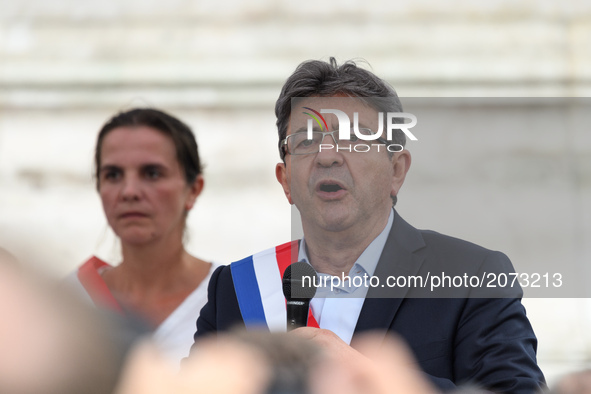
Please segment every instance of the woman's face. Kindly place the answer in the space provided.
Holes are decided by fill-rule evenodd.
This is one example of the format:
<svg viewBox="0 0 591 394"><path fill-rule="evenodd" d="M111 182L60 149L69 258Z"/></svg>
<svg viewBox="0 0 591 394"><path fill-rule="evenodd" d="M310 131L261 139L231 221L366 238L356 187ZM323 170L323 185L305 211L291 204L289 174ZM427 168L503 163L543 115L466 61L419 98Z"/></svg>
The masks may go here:
<svg viewBox="0 0 591 394"><path fill-rule="evenodd" d="M182 168L177 159L174 144L170 137L155 129L145 126L121 127L112 130L103 138L99 174L99 192L108 223L124 244L140 245L163 240L182 240L186 212L192 208L203 187L203 178L199 175L193 185L188 185Z"/></svg>

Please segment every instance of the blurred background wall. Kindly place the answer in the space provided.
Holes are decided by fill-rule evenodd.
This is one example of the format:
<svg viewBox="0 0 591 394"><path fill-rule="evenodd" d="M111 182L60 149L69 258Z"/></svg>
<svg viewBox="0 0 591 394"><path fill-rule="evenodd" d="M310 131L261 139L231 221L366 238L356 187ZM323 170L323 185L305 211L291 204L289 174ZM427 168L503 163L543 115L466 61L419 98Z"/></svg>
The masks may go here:
<svg viewBox="0 0 591 394"><path fill-rule="evenodd" d="M282 83L303 59L365 59L370 69L393 84L401 97L498 97L500 102L477 100L477 122L500 105L529 114L511 128L498 127L495 135L474 128L438 129L435 117L409 147L415 158L397 208L413 225L454 235L507 253L514 263L560 267L566 262L577 264L583 276L591 279L591 136L586 107L563 105L544 128L534 122L540 114L554 111L534 97L588 97L591 92L591 0L482 2L475 0L330 1L144 0L0 0L0 244L56 275L62 277L94 253L116 264L119 257L116 239L107 227L92 179L92 156L97 129L115 112L137 106L155 106L174 113L194 128L205 164L206 189L189 218L189 249L200 257L228 263L291 238L290 208L274 178L274 166L278 159L273 107ZM540 340L539 361L551 382L564 371L587 367L591 358L591 303L586 299L525 299L524 303ZM465 108L454 106L451 111L460 118ZM503 97L522 97L507 105Z"/></svg>

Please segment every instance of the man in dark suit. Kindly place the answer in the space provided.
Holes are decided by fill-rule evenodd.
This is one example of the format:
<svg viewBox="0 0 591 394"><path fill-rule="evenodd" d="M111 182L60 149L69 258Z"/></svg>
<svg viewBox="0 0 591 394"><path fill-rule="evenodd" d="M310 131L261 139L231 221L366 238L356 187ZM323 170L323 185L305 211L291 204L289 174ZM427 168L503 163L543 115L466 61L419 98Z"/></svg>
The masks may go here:
<svg viewBox="0 0 591 394"><path fill-rule="evenodd" d="M285 330L285 302L281 291L281 275L287 263L302 260L312 265L329 284L336 277L362 278L375 277L384 285L388 278L405 278L393 286L352 286L350 280L331 287L329 292L312 300L309 326L296 331L332 352L355 358L355 340L359 333L371 330L395 333L405 339L424 372L440 389L450 389L459 384L471 384L499 392L532 393L545 383L536 361L537 341L520 300L521 292L517 285L502 294L490 294L465 282L471 278L483 278L486 273L508 273L514 270L506 255L430 231L419 231L404 221L393 208L411 162L410 153L404 148L408 131L394 125L396 119L382 114L389 113L405 116L396 93L387 83L351 62L339 66L332 57L330 62L312 61L302 63L286 81L276 105L280 154L283 161L276 166L276 174L289 202L295 204L301 215L304 239L257 254L217 270L210 281L208 302L201 312L196 337L242 324L248 328L263 325L272 330ZM433 276L441 279L448 275L449 286L442 285L432 292ZM451 278L463 278L464 286L452 286Z"/></svg>

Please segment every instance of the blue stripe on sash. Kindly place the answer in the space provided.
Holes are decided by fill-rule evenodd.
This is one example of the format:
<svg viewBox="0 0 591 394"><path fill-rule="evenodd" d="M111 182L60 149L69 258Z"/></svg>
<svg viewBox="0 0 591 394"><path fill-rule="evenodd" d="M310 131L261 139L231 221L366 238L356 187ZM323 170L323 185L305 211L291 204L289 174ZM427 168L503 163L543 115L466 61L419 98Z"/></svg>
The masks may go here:
<svg viewBox="0 0 591 394"><path fill-rule="evenodd" d="M235 291L238 301L240 310L247 329L248 330L256 329L269 331L265 316L257 279L254 268L252 255L239 261L235 262L230 265Z"/></svg>

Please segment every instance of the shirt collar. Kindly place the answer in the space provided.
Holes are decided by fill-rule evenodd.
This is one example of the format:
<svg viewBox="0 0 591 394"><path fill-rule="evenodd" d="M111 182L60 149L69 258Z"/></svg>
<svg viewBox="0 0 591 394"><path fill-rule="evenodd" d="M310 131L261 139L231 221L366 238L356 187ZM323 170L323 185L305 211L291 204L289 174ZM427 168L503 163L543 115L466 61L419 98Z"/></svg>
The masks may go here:
<svg viewBox="0 0 591 394"><path fill-rule="evenodd" d="M380 234L376 237L357 259L350 272L355 272L360 267L369 275L373 275L393 224L394 215L393 208L391 208L387 224ZM305 238L302 237L298 254L298 261L304 261L309 263L306 247Z"/></svg>

